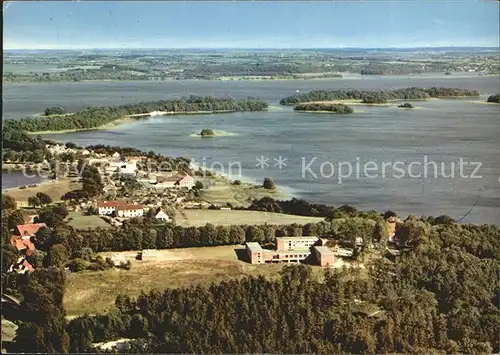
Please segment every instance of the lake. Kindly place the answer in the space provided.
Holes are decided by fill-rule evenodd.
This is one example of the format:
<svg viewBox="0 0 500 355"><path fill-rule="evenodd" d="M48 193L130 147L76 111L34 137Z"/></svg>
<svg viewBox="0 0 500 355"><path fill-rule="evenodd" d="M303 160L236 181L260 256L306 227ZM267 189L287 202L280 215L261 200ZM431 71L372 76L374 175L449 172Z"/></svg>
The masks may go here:
<svg viewBox="0 0 500 355"><path fill-rule="evenodd" d="M236 98L251 96L267 100L271 105L268 112L152 117L111 129L45 136L49 139L73 142L80 145L103 144L135 147L147 151L152 150L166 155L191 157L199 164L227 173L232 165L232 178L261 183L264 177L272 177L279 186L292 195L314 202L337 205L350 204L363 209L392 210L400 214L433 215L446 214L458 219L467 214L463 221L478 223L498 223L500 215L500 119L500 106L482 104L488 95L500 92L498 77L421 77L417 76L353 79L274 81L201 81L135 82L100 82L4 85L4 117L15 118L41 113L47 106L60 105L71 111L94 105L115 105L124 103L174 98L192 94L219 96L231 95ZM300 113L278 105L280 99L296 92L317 89L393 89L410 86L425 87L440 86L476 89L483 95L478 99L453 99L413 102L417 109L407 110L392 107L354 106L355 113L351 115ZM193 135L205 128L228 133L219 137L201 138Z"/></svg>

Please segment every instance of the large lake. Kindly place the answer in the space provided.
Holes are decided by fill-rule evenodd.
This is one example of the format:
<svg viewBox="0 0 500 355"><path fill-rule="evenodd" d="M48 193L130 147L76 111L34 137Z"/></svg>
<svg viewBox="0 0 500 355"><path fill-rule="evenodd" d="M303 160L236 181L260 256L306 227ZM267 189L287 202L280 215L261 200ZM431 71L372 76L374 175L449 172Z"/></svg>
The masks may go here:
<svg viewBox="0 0 500 355"><path fill-rule="evenodd" d="M435 215L446 214L458 219L467 214L463 221L478 223L498 223L500 215L500 106L482 104L488 95L500 92L498 77L440 77L417 77L282 81L228 81L102 82L4 85L4 118L19 118L39 113L49 106L60 105L71 111L94 105L114 105L130 102L175 98L191 94L219 96L230 95L236 98L252 96L267 100L271 105L269 112L153 117L107 130L45 136L53 140L71 141L80 145L99 144L130 146L147 151L151 150L174 156L187 156L208 167L218 161L227 173L229 164L233 164L233 178L239 178L237 164L241 164L242 179L259 182L268 175L287 192L310 201L337 205L351 204L363 209L394 210L400 214ZM477 89L483 96L477 100L459 99L415 102L416 110L407 110L390 107L355 106L355 114L345 116L293 112L291 108L278 106L278 100L299 90L355 88L360 89L392 89L410 86L424 87L441 86ZM208 128L233 134L212 138L200 138L192 135L203 128ZM261 156L270 159L264 169L256 165ZM276 161L280 156L286 160L280 169ZM427 159L427 177L423 176L425 159ZM467 163L460 172L460 158ZM339 179L339 163L343 164L340 172L346 177ZM479 162L482 167L470 177ZM433 162L437 165L436 178ZM349 165L353 172L348 176Z"/></svg>

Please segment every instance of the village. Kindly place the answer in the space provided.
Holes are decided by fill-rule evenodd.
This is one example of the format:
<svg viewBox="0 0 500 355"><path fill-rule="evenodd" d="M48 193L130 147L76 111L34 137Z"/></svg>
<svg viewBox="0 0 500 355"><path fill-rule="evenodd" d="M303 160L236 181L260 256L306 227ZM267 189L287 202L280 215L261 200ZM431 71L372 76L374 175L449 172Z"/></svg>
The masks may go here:
<svg viewBox="0 0 500 355"><path fill-rule="evenodd" d="M18 190L25 194L15 202L24 209L23 224L17 224L10 231L10 244L19 254L7 271L11 273L24 274L33 272L36 268L30 262L38 252L37 247L45 234L50 234L51 227L44 222L37 213L48 206L65 209L64 222L78 231L93 230L121 230L128 221L146 219L157 228L170 225L185 228L204 228L209 225L225 228L236 225L257 226L302 225L322 223L324 218L245 210L237 208L220 198L216 202L202 197L207 190L221 188L218 184L235 188L241 187L214 174L181 164L175 170L172 163L164 164L144 155L123 154L117 151L90 150L55 144L46 147L59 164L56 172L51 174L51 179L36 186ZM179 267L176 278L181 284L195 282L190 275L197 273L202 279L215 280L229 270L238 272L230 277L265 274L271 277L277 273L281 264L307 264L320 269L352 267L365 268L364 264L357 255L361 249L368 250L373 249L373 244L365 242L362 236L357 236L354 245L349 246L318 234L305 234L299 230L268 240L245 234L236 242L214 246L183 248L146 247L125 251L99 252L85 262L86 273L71 260L62 265L68 273L76 275L69 280L73 287L68 289L67 306L71 311L82 306L81 299L73 306L73 295L82 292L81 287L91 287L93 297L103 297L102 305L109 298L115 299L115 292L105 297L96 286L88 284L98 270L109 284L114 285L117 274L105 270L120 269L156 284L162 280L149 274L157 269ZM402 253L395 226L402 221L392 215L384 221L388 246L383 254L376 250L369 255L395 260ZM53 199L40 192L42 187L69 181L71 182L59 198L53 193ZM92 196L82 191L94 188L87 183L89 179L100 186L101 192ZM43 164L38 164L30 169L43 169ZM250 187L261 192L261 187ZM117 291L122 288L116 284Z"/></svg>

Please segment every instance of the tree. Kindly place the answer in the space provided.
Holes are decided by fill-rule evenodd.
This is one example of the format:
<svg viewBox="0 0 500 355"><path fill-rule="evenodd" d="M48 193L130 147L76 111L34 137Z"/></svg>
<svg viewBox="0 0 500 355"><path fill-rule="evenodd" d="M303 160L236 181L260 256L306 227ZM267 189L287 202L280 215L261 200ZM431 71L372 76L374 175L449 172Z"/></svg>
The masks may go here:
<svg viewBox="0 0 500 355"><path fill-rule="evenodd" d="M20 225L24 224L24 215L21 210L13 210L8 216L8 228L10 229L14 229L18 226L16 225Z"/></svg>
<svg viewBox="0 0 500 355"><path fill-rule="evenodd" d="M69 255L68 251L64 245L60 244L56 244L51 247L48 253L47 257L48 263L47 261L48 266L53 266L59 268L64 266L67 261L69 257Z"/></svg>
<svg viewBox="0 0 500 355"><path fill-rule="evenodd" d="M262 186L266 189L275 189L276 187L274 181L270 178L266 177L263 182L263 184Z"/></svg>
<svg viewBox="0 0 500 355"><path fill-rule="evenodd" d="M17 208L17 204L14 198L8 195L1 194L1 210L4 211L14 210Z"/></svg>
<svg viewBox="0 0 500 355"><path fill-rule="evenodd" d="M41 205L41 202L38 197L34 196L30 196L32 197L28 197L28 204L36 208L36 207Z"/></svg>
<svg viewBox="0 0 500 355"><path fill-rule="evenodd" d="M48 195L42 192L38 192L36 195L36 196L40 202L41 205L46 205L52 203L52 198Z"/></svg>
<svg viewBox="0 0 500 355"><path fill-rule="evenodd" d="M54 227L62 222L68 215L68 211L66 206L60 206L57 205L53 206L49 206L45 207L41 210L37 219L37 223L46 223L48 227Z"/></svg>
<svg viewBox="0 0 500 355"><path fill-rule="evenodd" d="M194 186L195 189L200 190L204 188L204 186L202 182L200 181L196 181L195 185Z"/></svg>
<svg viewBox="0 0 500 355"><path fill-rule="evenodd" d="M56 115L61 115L66 113L66 112L62 107L54 106L56 107L52 107L46 108L44 112L45 116Z"/></svg>

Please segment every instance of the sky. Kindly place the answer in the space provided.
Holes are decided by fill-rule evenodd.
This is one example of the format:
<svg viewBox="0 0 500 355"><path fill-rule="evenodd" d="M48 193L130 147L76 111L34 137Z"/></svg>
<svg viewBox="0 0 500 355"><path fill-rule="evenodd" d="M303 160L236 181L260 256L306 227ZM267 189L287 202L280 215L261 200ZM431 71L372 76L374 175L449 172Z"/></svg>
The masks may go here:
<svg viewBox="0 0 500 355"><path fill-rule="evenodd" d="M363 2L331 1L301 2L295 1L234 1L230 2L208 1L175 2L163 1L150 2L138 1L10 2L4 3L4 49L78 49L101 48L337 48L360 47L366 48L464 46L499 47L499 2L474 0L450 1L403 0L387 1L368 0Z"/></svg>

